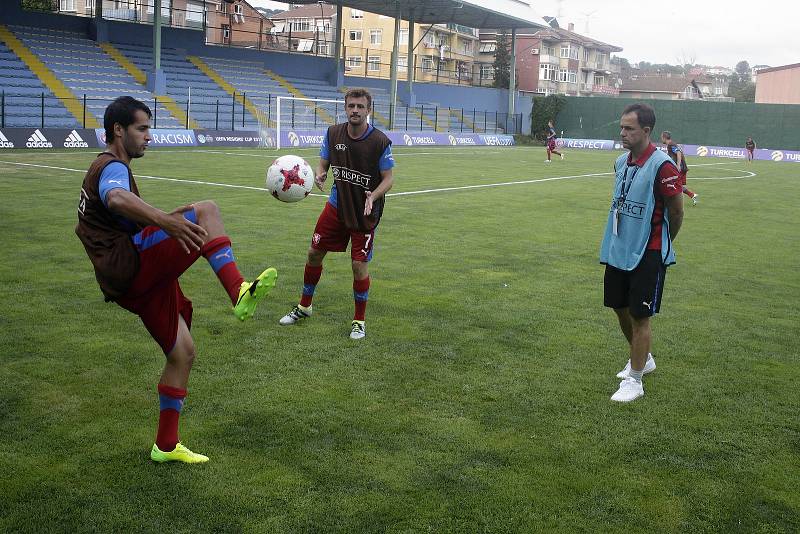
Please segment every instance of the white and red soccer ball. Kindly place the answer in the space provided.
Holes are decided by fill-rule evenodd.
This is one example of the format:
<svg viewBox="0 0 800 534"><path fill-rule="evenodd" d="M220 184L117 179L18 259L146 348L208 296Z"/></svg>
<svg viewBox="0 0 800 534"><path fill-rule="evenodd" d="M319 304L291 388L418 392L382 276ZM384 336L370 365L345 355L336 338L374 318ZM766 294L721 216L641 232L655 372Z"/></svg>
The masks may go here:
<svg viewBox="0 0 800 534"><path fill-rule="evenodd" d="M272 196L283 202L298 202L310 194L314 183L314 172L311 166L301 157L294 155L285 155L274 160L267 170L266 177L266 187Z"/></svg>

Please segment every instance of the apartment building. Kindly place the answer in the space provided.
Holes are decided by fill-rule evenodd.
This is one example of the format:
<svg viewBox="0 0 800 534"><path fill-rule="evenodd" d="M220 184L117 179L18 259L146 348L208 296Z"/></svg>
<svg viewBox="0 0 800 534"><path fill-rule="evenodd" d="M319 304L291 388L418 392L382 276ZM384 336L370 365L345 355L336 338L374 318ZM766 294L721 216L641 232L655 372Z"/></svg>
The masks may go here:
<svg viewBox="0 0 800 534"><path fill-rule="evenodd" d="M161 22L163 26L194 29L206 31L206 43L210 44L261 47L270 40L272 23L245 0L236 0L231 3L224 0L161 0ZM102 11L104 19L146 23L152 23L154 16L154 0L103 0ZM94 16L95 0L58 0L57 12L82 16Z"/></svg>
<svg viewBox="0 0 800 534"><path fill-rule="evenodd" d="M454 24L414 24L414 44L420 43L414 52L415 81L434 81L442 83L470 83L478 40L478 30ZM394 41L395 18L380 15L344 6L342 13L342 55L347 75L384 78L390 77L391 57ZM304 41L290 48L295 51L329 55L333 53L333 44L335 37L327 29L336 27L335 6L314 4L296 7L270 18L274 24L273 34L280 40L285 39ZM398 79L407 80L409 67L408 46L410 36L408 20L400 20L399 49L397 61ZM323 29L328 46L318 51L313 44L315 29Z"/></svg>
<svg viewBox="0 0 800 534"><path fill-rule="evenodd" d="M559 27L557 21L546 18L551 27L544 29L519 29L516 33L516 69L517 87L521 91L546 95L553 94L562 94L580 96L614 96L619 94L619 66L611 62L611 52L621 52L622 48L604 43L575 33L573 24L569 24L566 30ZM481 30L480 35L480 46L477 60L480 66L481 83L485 85L489 77L493 78L493 65L499 30Z"/></svg>

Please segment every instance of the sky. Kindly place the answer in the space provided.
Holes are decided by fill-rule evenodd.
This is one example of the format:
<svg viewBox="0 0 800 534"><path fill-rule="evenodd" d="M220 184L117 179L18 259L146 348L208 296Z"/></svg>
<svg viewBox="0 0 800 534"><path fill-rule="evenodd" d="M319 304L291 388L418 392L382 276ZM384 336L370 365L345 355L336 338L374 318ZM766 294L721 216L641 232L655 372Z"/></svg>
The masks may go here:
<svg viewBox="0 0 800 534"><path fill-rule="evenodd" d="M752 66L757 65L777 66L800 63L800 0L704 0L670 0L666 2L649 2L641 0L613 0L603 2L599 0L525 0L530 2L539 16L556 16L562 28L573 21L577 33L623 48L617 55L627 58L632 64L640 61L675 64L693 63L732 68L740 61L745 60ZM267 0L247 0L254 6L285 9L288 4Z"/></svg>

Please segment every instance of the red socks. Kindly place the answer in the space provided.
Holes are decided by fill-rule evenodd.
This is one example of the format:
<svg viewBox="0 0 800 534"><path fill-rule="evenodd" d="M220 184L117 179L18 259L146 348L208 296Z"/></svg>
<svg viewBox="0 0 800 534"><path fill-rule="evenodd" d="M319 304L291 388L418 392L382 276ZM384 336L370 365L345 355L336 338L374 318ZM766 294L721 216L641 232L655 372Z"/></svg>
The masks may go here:
<svg viewBox="0 0 800 534"><path fill-rule="evenodd" d="M244 279L237 267L231 247L231 242L228 236L220 236L206 243L201 249L201 254L206 258L222 284L229 296L233 305L237 303L240 288Z"/></svg>
<svg viewBox="0 0 800 534"><path fill-rule="evenodd" d="M355 306L354 320L363 321L365 320L365 312L367 304L370 282L370 278L368 277L361 280L353 280L353 291Z"/></svg>
<svg viewBox="0 0 800 534"><path fill-rule="evenodd" d="M171 452L179 441L178 434L178 423L180 414L187 392L185 389L169 386L162 384L158 384L158 388L160 405L160 414L156 439L156 444L159 450L163 452Z"/></svg>
<svg viewBox="0 0 800 534"><path fill-rule="evenodd" d="M313 266L306 264L304 272L304 283L300 302L300 306L307 307L311 306L316 286L320 280L323 267L321 266Z"/></svg>

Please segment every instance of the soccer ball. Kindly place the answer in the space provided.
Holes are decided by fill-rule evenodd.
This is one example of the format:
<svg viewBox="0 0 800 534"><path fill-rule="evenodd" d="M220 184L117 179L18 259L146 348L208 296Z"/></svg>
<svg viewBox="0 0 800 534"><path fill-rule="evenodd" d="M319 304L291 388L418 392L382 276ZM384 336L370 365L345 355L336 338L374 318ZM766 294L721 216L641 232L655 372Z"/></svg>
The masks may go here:
<svg viewBox="0 0 800 534"><path fill-rule="evenodd" d="M298 202L310 194L314 181L314 172L309 164L301 157L294 155L285 155L274 160L267 170L266 177L266 189L278 200L285 202Z"/></svg>

